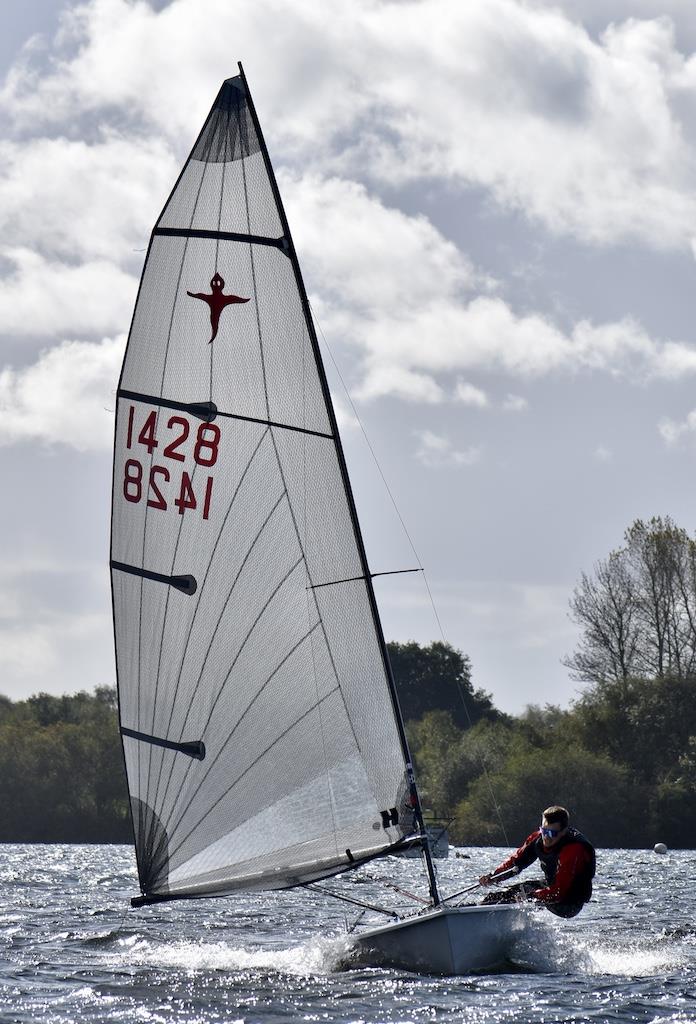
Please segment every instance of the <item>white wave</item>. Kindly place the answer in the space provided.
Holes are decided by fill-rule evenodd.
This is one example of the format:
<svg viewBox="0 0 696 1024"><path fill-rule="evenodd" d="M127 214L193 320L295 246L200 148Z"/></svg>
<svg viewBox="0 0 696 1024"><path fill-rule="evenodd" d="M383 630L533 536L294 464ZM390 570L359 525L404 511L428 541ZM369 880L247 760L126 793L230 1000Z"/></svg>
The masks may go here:
<svg viewBox="0 0 696 1024"><path fill-rule="evenodd" d="M209 970L245 970L262 971L266 970L293 975L311 975L331 973L350 947L350 940L346 937L319 937L305 943L282 949L263 947L236 947L223 942L212 943L183 941L161 944L143 941L132 941L122 943L130 948L122 954L130 964L157 966L179 967L191 973Z"/></svg>
<svg viewBox="0 0 696 1024"><path fill-rule="evenodd" d="M682 941L656 942L655 938L631 941L619 937L587 936L587 932L574 931L572 924L541 919L528 929L516 945L514 953L515 961L540 973L566 973L633 978L649 977L665 973L672 969L687 966L690 959Z"/></svg>

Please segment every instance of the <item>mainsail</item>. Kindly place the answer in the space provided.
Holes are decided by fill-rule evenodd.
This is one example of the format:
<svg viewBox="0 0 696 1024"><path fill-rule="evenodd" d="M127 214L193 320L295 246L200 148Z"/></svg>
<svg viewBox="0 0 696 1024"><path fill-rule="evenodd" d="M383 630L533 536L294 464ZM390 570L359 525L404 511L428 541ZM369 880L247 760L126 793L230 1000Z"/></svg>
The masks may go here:
<svg viewBox="0 0 696 1024"><path fill-rule="evenodd" d="M290 886L328 876L392 848L413 831L415 790L334 415L294 247L245 80L242 74L225 82L151 236L119 384L115 443L111 562L120 717L143 902Z"/></svg>

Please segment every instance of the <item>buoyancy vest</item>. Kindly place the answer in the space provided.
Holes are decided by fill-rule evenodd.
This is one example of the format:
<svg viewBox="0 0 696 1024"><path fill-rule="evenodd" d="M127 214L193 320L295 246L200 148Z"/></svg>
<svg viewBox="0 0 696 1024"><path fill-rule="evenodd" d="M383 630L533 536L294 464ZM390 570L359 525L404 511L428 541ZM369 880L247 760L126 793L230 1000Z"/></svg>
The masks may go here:
<svg viewBox="0 0 696 1024"><path fill-rule="evenodd" d="M586 838L576 828L568 827L566 834L552 847L548 849L544 847L541 836L534 842L535 850L543 871L548 887L554 883L557 871L560 852L566 846L573 843L580 843L590 855L587 862L578 872L574 879L570 893L566 896L564 902L571 903L584 903L590 900L592 893L592 882L596 869L596 856L594 848Z"/></svg>

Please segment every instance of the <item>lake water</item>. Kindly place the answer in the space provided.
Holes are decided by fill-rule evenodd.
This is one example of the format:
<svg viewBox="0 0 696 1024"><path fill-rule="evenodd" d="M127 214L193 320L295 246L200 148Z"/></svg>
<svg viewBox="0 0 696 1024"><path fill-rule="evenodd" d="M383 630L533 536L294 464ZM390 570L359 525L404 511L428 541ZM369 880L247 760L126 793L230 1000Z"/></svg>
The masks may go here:
<svg viewBox="0 0 696 1024"><path fill-rule="evenodd" d="M544 911L530 914L528 929L515 952L516 969L493 975L438 979L379 969L340 969L349 943L345 927L357 916L350 907L304 891L236 896L225 900L173 903L132 910L127 900L138 891L133 858L127 846L0 846L0 1022L92 1023L106 1021L203 1024L244 1022L335 1021L364 1024L442 1021L491 1022L696 1022L696 851L681 851L658 857L650 851L600 851L595 900L573 921L560 921ZM415 892L423 892L419 860L390 859L326 884L358 899L385 901L376 879L385 878ZM467 856L437 862L444 892L460 889L497 863L507 851L465 849ZM405 906L403 898L392 892L393 906Z"/></svg>

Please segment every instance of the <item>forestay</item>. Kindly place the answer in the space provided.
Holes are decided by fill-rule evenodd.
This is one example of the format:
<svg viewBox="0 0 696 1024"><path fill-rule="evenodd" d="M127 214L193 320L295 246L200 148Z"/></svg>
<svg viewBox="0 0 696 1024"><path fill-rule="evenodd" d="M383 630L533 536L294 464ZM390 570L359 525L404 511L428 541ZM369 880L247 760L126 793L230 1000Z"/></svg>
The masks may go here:
<svg viewBox="0 0 696 1024"><path fill-rule="evenodd" d="M115 444L111 562L121 728L133 816L140 885L146 901L293 885L338 872L399 842L414 827L405 760L384 657L383 644L328 391L291 238L245 82L241 76L226 81L153 232L144 268L119 386Z"/></svg>

